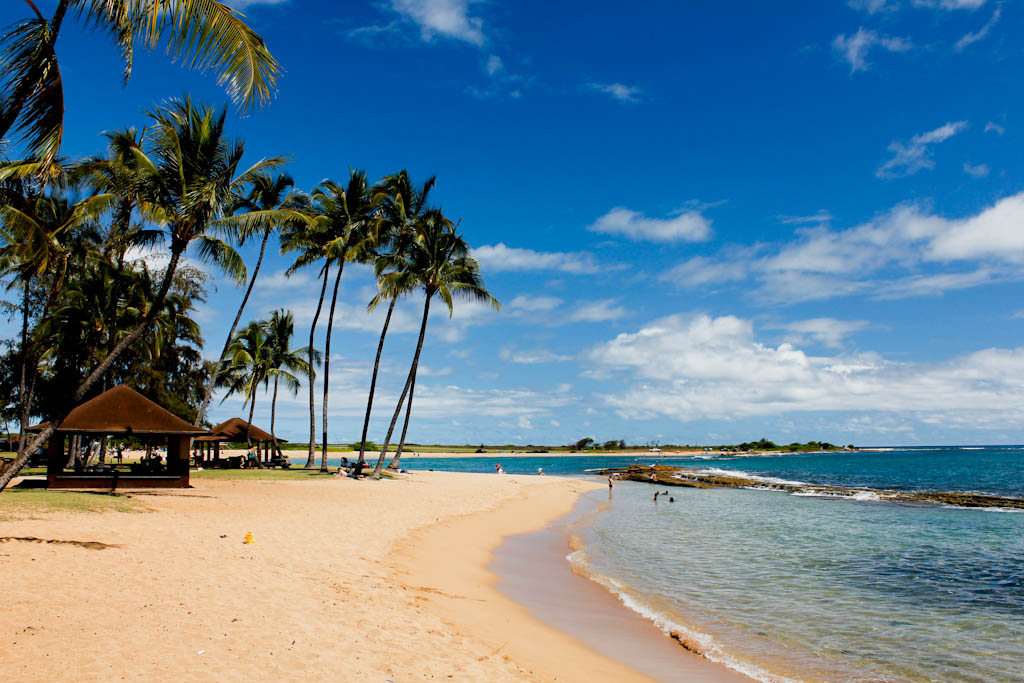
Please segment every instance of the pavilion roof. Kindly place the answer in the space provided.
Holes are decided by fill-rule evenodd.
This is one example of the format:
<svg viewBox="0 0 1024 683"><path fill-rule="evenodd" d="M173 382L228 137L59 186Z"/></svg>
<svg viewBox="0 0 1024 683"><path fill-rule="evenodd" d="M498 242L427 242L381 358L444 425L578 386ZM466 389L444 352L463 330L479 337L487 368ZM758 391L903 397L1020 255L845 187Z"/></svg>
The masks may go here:
<svg viewBox="0 0 1024 683"><path fill-rule="evenodd" d="M240 418L235 417L215 426L209 431L207 436L199 437L197 441L219 441L242 442L246 441L247 428L250 428L250 437L253 442L260 442L271 441L275 438L271 434ZM277 442L285 442L287 441L278 437Z"/></svg>
<svg viewBox="0 0 1024 683"><path fill-rule="evenodd" d="M60 424L58 432L70 432L112 434L202 435L208 432L187 422L125 385L118 385L76 407ZM40 425L33 429L44 427Z"/></svg>

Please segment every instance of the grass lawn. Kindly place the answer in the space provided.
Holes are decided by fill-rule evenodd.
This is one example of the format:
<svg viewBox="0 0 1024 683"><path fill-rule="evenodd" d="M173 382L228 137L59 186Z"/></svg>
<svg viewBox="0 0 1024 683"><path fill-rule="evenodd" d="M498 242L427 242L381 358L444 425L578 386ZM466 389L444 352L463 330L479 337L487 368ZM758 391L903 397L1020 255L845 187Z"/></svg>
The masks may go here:
<svg viewBox="0 0 1024 683"><path fill-rule="evenodd" d="M65 511L87 513L110 512L141 512L146 509L136 500L124 496L70 491L51 491L43 489L12 487L0 494L0 521L7 521L19 519L36 518L41 514Z"/></svg>

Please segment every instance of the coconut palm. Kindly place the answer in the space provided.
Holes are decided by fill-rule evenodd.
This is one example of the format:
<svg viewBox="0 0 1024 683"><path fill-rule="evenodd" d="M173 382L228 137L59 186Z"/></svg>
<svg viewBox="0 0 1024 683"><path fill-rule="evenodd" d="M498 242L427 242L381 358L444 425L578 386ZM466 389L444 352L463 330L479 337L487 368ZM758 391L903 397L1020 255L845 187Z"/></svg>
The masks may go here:
<svg viewBox="0 0 1024 683"><path fill-rule="evenodd" d="M209 232L211 224L222 217L242 188L258 174L279 164L279 159L262 160L246 169L240 167L245 150L242 141L229 141L224 130L226 111L195 105L188 98L172 101L148 113L153 122L147 131L142 146L132 148L132 171L137 175L132 188L141 217L166 231L170 257L152 306L136 328L123 337L100 364L94 369L72 395L72 405L79 403L114 364L119 356L144 334L162 307L183 254L190 248L199 260L214 264L237 281L245 280L245 265L231 246ZM33 439L26 452L31 453L47 440L65 417L65 413L52 416L47 427ZM24 453L0 477L0 492L21 468L27 459ZM102 201L105 195L97 195L92 201Z"/></svg>
<svg viewBox="0 0 1024 683"><path fill-rule="evenodd" d="M353 170L350 174L349 183L344 186L329 180L324 181L312 194L314 221L317 225L317 245L325 262L325 284L327 266L334 264L337 268L327 322L323 364L324 385L322 399L322 440L321 471L327 472L328 407L330 351L334 315L340 283L346 261L365 260L368 256L368 243L371 233L373 204L369 186L364 172ZM311 441L315 438L311 432Z"/></svg>
<svg viewBox="0 0 1024 683"><path fill-rule="evenodd" d="M199 411L197 422L202 424L219 375L227 360L229 346L252 291L263 261L268 238L282 226L290 222L303 223L307 218L300 209L302 204L301 195L292 190L294 182L288 174L271 175L267 173L259 173L253 178L250 192L238 201L238 208L243 212L227 216L215 224L231 232L241 245L256 235L261 235L260 250L246 289L233 322L228 332L219 360L213 367Z"/></svg>
<svg viewBox="0 0 1024 683"><path fill-rule="evenodd" d="M498 309L501 305L486 289L479 273L479 263L469 255L469 247L456 228L439 210L429 210L419 223L415 240L410 241L407 249L393 254L383 263L386 273L383 277L385 290L398 291L414 287L422 288L424 295L424 306L417 344L409 374L390 423L373 475L379 480L390 440L407 395L409 399L408 411L412 406L412 396L432 299L437 294L452 315L456 298L482 302ZM398 457L392 465L397 468L400 462Z"/></svg>
<svg viewBox="0 0 1024 683"><path fill-rule="evenodd" d="M411 182L406 171L402 171L381 180L374 189L374 203L378 214L374 239L375 253L375 270L377 274L379 292L369 304L368 310L373 311L384 299L389 301L388 307L377 348L360 443L359 462L364 462L367 435L383 347L396 302L406 291L384 290L380 279L389 261L381 256L390 252L400 252L406 248L408 240L414 238L417 225L425 213L427 197L435 183L436 177L429 178L418 191Z"/></svg>
<svg viewBox="0 0 1024 683"><path fill-rule="evenodd" d="M170 57L201 71L213 70L232 98L245 109L269 101L280 67L267 49L263 39L243 22L243 15L219 0L58 0L52 16L47 20L32 0L24 0L33 15L9 27L0 41L0 138L7 137L9 131L15 131L41 161L44 171L55 161L63 136L64 103L62 75L55 46L69 12L81 20L86 27L109 36L121 49L125 67L123 76L126 82L132 72L134 45L141 45L150 50L165 42Z"/></svg>
<svg viewBox="0 0 1024 683"><path fill-rule="evenodd" d="M243 406L249 404L249 416L246 431L246 439L248 446L252 448L251 429L255 405L256 393L261 383L265 388L269 381L270 358L265 324L258 321L253 321L237 333L229 347L229 368L224 377L224 382L228 388L225 399L236 393L241 393L244 397ZM262 458L255 458L259 469L264 469Z"/></svg>
<svg viewBox="0 0 1024 683"><path fill-rule="evenodd" d="M294 332L294 318L290 311L282 309L273 312L270 318L265 324L268 361L268 375L273 378L273 387L270 428L274 451L279 457L283 457L276 438L275 426L277 397L280 382L283 381L286 389L296 396L300 386L299 373L311 377L315 372L302 356L308 353L307 349L291 349L290 345ZM322 355L314 349L311 355L314 359L314 364L319 365Z"/></svg>

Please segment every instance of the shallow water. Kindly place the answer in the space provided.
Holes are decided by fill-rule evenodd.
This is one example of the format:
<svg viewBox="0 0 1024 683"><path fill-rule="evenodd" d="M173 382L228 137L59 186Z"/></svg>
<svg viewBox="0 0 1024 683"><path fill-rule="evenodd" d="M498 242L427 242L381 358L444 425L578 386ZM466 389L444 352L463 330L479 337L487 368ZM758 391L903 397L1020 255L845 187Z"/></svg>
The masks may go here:
<svg viewBox="0 0 1024 683"><path fill-rule="evenodd" d="M626 604L668 630L677 630L710 657L761 679L1024 681L1024 513L804 497L769 491L726 489L669 489L676 502L652 502L653 485L623 481L615 486L610 506L575 530L582 548L570 556L575 568L615 592ZM1024 495L1024 450L1015 447L974 450L946 449L864 453L680 459L665 458L666 464L725 469L797 481L916 490L977 491L1018 497ZM508 472L580 473L587 469L618 464L615 458L560 459L509 458L501 462ZM406 467L493 472L492 460L408 460Z"/></svg>

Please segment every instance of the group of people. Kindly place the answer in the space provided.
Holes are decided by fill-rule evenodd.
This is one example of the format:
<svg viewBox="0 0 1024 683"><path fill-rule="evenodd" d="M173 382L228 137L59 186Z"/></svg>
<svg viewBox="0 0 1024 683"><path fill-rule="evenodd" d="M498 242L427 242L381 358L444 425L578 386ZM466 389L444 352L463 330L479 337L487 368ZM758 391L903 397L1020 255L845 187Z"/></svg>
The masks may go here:
<svg viewBox="0 0 1024 683"><path fill-rule="evenodd" d="M668 500L671 504L675 502L674 497L670 496L668 490L662 491L656 491L653 497L653 501L657 504L659 496L669 496ZM611 495L615 480L620 479L620 474L616 472L609 474L608 479L609 495ZM657 482L656 477L653 473L650 478L653 482Z"/></svg>

